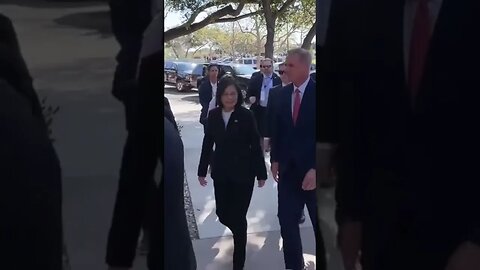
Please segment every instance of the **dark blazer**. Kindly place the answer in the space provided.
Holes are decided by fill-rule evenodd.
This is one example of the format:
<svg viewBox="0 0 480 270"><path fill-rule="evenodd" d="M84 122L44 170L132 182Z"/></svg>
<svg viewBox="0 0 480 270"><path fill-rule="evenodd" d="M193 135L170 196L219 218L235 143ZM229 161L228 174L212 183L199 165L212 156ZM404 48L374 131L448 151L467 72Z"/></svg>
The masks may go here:
<svg viewBox="0 0 480 270"><path fill-rule="evenodd" d="M203 80L198 91L200 105L202 106L201 110L200 119L200 123L205 124L206 124L207 120L207 116L208 112L209 104L212 99L213 90L211 85L210 80L207 79Z"/></svg>
<svg viewBox="0 0 480 270"><path fill-rule="evenodd" d="M9 269L23 269L62 270L62 190L60 162L52 144L44 128L44 124L37 117L33 116L31 104L25 97L3 80L0 80L0 124L1 128L0 137L0 199L1 218L0 227L0 246L2 250L2 268Z"/></svg>
<svg viewBox="0 0 480 270"><path fill-rule="evenodd" d="M263 153L261 149L259 133L258 133L253 115L248 109L241 107L237 109L232 113L226 129L222 115L222 109L219 107L210 111L208 118L207 128L203 142L201 156L198 171L198 176L206 176L211 153L215 143L215 151L213 154L213 158L211 176L215 181L223 181L231 179L233 181L249 181L257 177L258 180L267 180L267 175Z"/></svg>
<svg viewBox="0 0 480 270"><path fill-rule="evenodd" d="M158 269L174 270L179 269L192 270L196 270L196 262L188 227L185 211L184 200L184 150L182 141L174 124L167 119L164 119L164 155L169 159L164 159L162 187L163 196L157 196L160 198L164 197L163 202L158 199L158 205L163 207L164 211L163 215L161 219L164 225L164 229L163 254L157 254L165 258L165 262L164 267Z"/></svg>
<svg viewBox="0 0 480 270"><path fill-rule="evenodd" d="M316 96L316 83L310 79L303 96L296 126L293 124L292 111L292 96L294 89L293 83L288 85L279 91L276 103L276 108L273 119L274 123L272 127L274 128L271 133L272 140L271 159L280 163L280 170L292 161L304 173L315 167L316 155L316 112L315 108Z"/></svg>
<svg viewBox="0 0 480 270"><path fill-rule="evenodd" d="M280 84L270 89L269 94L267 109L267 122L265 137L271 137L270 132L271 134L271 131L276 129L273 127L274 121L274 112L277 108L276 107L278 102L277 101L278 93L282 88L283 90L283 86Z"/></svg>
<svg viewBox="0 0 480 270"><path fill-rule="evenodd" d="M247 98L252 97L252 96L256 97L256 102L252 104L252 108L253 107L259 106L263 81L263 77L264 78L262 74L257 75L259 76L252 76L249 83L247 91ZM275 72L274 74L273 72L272 77L273 82L272 87L283 84L282 83L280 78Z"/></svg>
<svg viewBox="0 0 480 270"><path fill-rule="evenodd" d="M413 107L406 81L403 52L403 1L384 3L380 1L371 1L370 12L365 12L361 49L358 59L361 68L355 84L357 117L353 122L352 143L342 156L346 175L339 175L340 180L352 188L352 196L344 196L344 205L349 205L350 217L367 222L372 222L373 214L379 215L373 222L378 222L382 213L397 212L400 205L412 221L405 225L409 231L420 237L419 241L438 254L437 259L444 262L458 244L467 239L472 239L480 227L480 218L478 214L480 177L475 158L480 151L479 143L480 131L474 123L478 122L480 93L472 89L480 85L476 63L480 62L479 39L473 34L480 22L475 10L479 9L479 2L444 0L431 41L424 76L416 102Z"/></svg>

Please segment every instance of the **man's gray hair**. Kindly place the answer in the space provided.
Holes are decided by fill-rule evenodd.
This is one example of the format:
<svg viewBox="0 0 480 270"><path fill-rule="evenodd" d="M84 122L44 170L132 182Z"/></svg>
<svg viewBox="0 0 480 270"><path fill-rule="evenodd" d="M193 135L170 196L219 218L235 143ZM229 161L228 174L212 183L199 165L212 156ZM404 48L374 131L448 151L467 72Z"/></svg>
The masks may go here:
<svg viewBox="0 0 480 270"><path fill-rule="evenodd" d="M312 55L308 50L301 48L294 48L296 49L289 50L287 53L287 57L289 56L298 55L301 61L305 63L306 65L311 66L312 60Z"/></svg>

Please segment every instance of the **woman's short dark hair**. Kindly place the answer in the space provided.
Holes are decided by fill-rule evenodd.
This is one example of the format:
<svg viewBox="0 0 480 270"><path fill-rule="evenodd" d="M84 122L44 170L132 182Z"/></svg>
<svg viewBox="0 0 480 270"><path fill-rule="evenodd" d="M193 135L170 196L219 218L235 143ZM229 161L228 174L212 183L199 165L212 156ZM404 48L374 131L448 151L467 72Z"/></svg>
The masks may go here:
<svg viewBox="0 0 480 270"><path fill-rule="evenodd" d="M232 86L232 84L235 88L237 93L237 102L235 106L235 109L239 108L242 106L243 100L243 95L241 90L239 86L234 77L228 74L227 74L223 76L222 77L218 83L218 88L216 94L216 101L219 107L223 108L223 105L221 99L222 96L225 92L227 87Z"/></svg>

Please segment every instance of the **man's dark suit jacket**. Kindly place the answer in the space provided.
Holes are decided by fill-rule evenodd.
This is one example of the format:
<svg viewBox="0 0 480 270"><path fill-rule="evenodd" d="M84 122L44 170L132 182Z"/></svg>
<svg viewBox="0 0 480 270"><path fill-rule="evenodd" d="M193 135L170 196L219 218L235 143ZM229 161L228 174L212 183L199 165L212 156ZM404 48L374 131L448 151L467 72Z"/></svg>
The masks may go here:
<svg viewBox="0 0 480 270"><path fill-rule="evenodd" d="M20 93L3 80L0 80L0 180L2 188L0 190L0 245L2 249L1 258L2 269L23 269L62 270L62 191L60 163L41 119L33 115L31 103Z"/></svg>
<svg viewBox="0 0 480 270"><path fill-rule="evenodd" d="M232 113L226 129L222 114L222 108L218 107L210 111L208 118L207 128L203 142L201 156L198 171L198 176L206 176L210 158L215 143L215 150L213 157L211 176L215 181L223 181L227 180L232 181L243 182L253 180L256 176L258 180L267 180L267 175L263 153L260 144L260 138L255 123L253 115L247 108L239 107Z"/></svg>
<svg viewBox="0 0 480 270"><path fill-rule="evenodd" d="M273 125L273 129L270 135L272 139L271 156L271 160L279 162L281 174L286 166L293 162L298 169L306 174L308 170L315 168L316 154L316 109L316 83L310 79L303 95L299 114L296 125L293 124L292 111L292 96L294 89L293 84L289 84L279 91L275 102L277 108L274 112Z"/></svg>
<svg viewBox="0 0 480 270"><path fill-rule="evenodd" d="M277 108L276 109L277 104L277 100L278 92L280 92L283 88L282 84L280 84L270 89L269 93L267 109L267 123L265 137L271 137L271 131L275 129L273 126L274 122L274 112Z"/></svg>
<svg viewBox="0 0 480 270"><path fill-rule="evenodd" d="M436 254L421 259L419 266L443 268L449 256L460 243L466 240L478 240L478 231L480 227L480 216L478 212L480 183L476 157L480 151L479 143L480 131L473 123L478 122L480 92L475 90L480 84L476 63L480 63L480 43L475 34L479 19L474 10L479 10L479 2L444 0L431 41L423 80L415 103L412 108L410 93L406 84L403 51L403 19L404 1L383 2L372 0L364 13L361 50L352 63L359 62L359 67L351 78L353 85L355 116L351 117L351 140L341 155L341 167L338 172L343 187L342 206L347 210L344 214L351 219L363 221L367 226L395 226L388 223L386 214L401 216L403 230L411 240L411 251L420 254Z"/></svg>
<svg viewBox="0 0 480 270"><path fill-rule="evenodd" d="M179 269L192 270L196 270L196 262L188 227L185 211L184 200L184 153L183 144L174 123L165 118L164 121L164 155L169 158L164 159L162 187L164 198L163 202L159 200L158 204L163 207L164 211L161 219L164 225L164 231L163 254L157 254L164 257L165 261L164 267L158 269L173 270Z"/></svg>
<svg viewBox="0 0 480 270"><path fill-rule="evenodd" d="M202 107L200 117L200 123L205 124L206 124L207 120L207 116L209 107L209 104L212 99L213 90L209 79L204 79L206 80L202 80L202 82L198 91L200 104Z"/></svg>
<svg viewBox="0 0 480 270"><path fill-rule="evenodd" d="M252 104L252 108L253 107L259 106L263 81L264 79L263 74L261 74L257 76L252 76L249 83L247 91L247 98L254 96L256 99L255 103ZM272 76L273 84L272 82L272 87L283 84L282 83L280 77L275 73L273 73Z"/></svg>

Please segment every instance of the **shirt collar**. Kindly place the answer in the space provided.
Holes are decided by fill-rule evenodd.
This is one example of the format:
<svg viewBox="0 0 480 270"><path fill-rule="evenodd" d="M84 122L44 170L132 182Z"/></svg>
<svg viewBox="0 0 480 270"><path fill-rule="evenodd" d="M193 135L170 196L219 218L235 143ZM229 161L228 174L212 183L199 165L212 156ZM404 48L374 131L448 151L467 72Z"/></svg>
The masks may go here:
<svg viewBox="0 0 480 270"><path fill-rule="evenodd" d="M308 84L310 80L310 77L308 77L306 81L299 86L297 86L293 84L294 90L298 88L303 96L304 93L306 88L306 87Z"/></svg>

